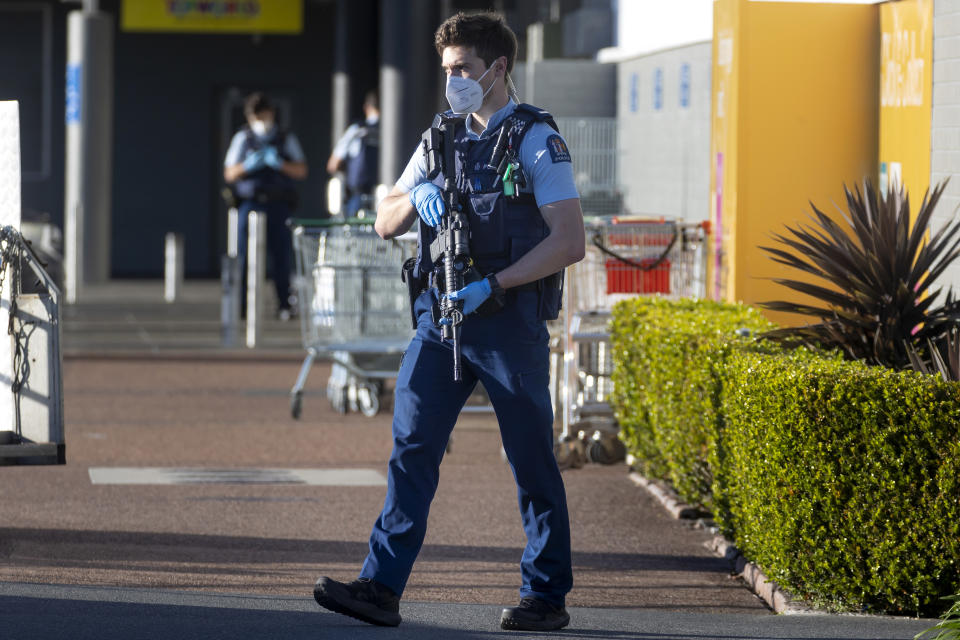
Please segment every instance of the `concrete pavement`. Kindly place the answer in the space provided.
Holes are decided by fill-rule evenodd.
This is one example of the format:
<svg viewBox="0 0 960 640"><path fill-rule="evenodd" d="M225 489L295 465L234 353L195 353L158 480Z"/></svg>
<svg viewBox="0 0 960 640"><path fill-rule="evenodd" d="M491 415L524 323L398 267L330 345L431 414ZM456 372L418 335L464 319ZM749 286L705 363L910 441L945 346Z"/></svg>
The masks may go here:
<svg viewBox="0 0 960 640"><path fill-rule="evenodd" d="M516 603L522 538L511 471L501 458L496 421L489 415L465 415L455 429L452 450L444 460L427 538L400 608L406 620L397 630L374 628L320 610L312 600L312 583L321 574L352 580L365 554L367 536L384 498L383 485L313 484L300 481L338 470L383 473L391 445L388 395L381 415L336 414L323 396L329 367L320 363L308 381L301 421L290 419L287 396L302 357L297 324L273 324L264 347L252 352L219 347L218 290L209 283L192 289L183 303L166 307L159 299L163 288L140 284L104 289L98 299L65 310L67 466L0 468L4 497L0 502L0 638L359 638L371 636L480 638L502 633L497 624L500 607ZM591 466L564 472L571 515L575 587L568 599L574 620L563 637L585 638L910 638L932 622L840 616L774 616L731 572L730 566L705 548L709 535L673 518L629 480L626 466ZM95 483L108 469L116 484ZM133 483L148 470L153 484Z"/></svg>

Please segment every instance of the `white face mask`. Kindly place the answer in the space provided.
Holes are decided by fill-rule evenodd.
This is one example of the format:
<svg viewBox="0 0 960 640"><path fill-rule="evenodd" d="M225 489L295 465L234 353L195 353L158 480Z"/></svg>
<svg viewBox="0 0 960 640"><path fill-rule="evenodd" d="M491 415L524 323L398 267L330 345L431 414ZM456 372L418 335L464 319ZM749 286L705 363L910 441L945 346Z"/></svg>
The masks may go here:
<svg viewBox="0 0 960 640"><path fill-rule="evenodd" d="M452 75L447 78L446 97L454 114L463 115L474 113L481 108L483 100L492 88L495 81L484 92L479 82L493 67L489 67L477 80L465 77Z"/></svg>
<svg viewBox="0 0 960 640"><path fill-rule="evenodd" d="M252 131L258 136L263 137L270 133L274 126L273 122L266 122L266 121L257 119L252 121L251 126Z"/></svg>

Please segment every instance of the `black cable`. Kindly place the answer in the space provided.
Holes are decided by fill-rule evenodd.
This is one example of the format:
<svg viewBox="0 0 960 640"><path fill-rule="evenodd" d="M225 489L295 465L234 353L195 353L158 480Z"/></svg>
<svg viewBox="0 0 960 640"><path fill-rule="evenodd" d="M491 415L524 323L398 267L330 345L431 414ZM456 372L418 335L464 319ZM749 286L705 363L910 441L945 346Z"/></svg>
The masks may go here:
<svg viewBox="0 0 960 640"><path fill-rule="evenodd" d="M618 260L636 269L643 271L650 271L661 265L666 259L678 240L679 232L674 230L673 235L668 245L661 255L656 260L649 264L641 264L618 254L603 245L600 231L595 232L592 239L592 244L598 248L601 252Z"/></svg>

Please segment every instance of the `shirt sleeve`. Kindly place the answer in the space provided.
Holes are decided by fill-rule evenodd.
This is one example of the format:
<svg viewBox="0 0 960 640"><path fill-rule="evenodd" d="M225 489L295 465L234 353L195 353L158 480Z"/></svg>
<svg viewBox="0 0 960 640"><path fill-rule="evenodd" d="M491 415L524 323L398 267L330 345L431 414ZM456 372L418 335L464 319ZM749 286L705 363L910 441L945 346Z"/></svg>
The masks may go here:
<svg viewBox="0 0 960 640"><path fill-rule="evenodd" d="M296 136L292 133L287 133L285 138L284 149L285 154L289 157L291 162L305 162L305 156L301 146Z"/></svg>
<svg viewBox="0 0 960 640"><path fill-rule="evenodd" d="M532 190L538 207L555 202L579 197L575 182L571 155L564 139L545 122L535 122L524 137L520 154L521 165L525 170L528 183L527 190Z"/></svg>
<svg viewBox="0 0 960 640"><path fill-rule="evenodd" d="M338 158L347 158L348 150L349 145L356 136L359 129L358 125L355 123L349 126L344 133L336 143L332 152L332 155Z"/></svg>
<svg viewBox="0 0 960 640"><path fill-rule="evenodd" d="M244 133L242 130L235 133L228 148L225 158L224 163L225 168L235 165L241 162L240 154L244 139Z"/></svg>
<svg viewBox="0 0 960 640"><path fill-rule="evenodd" d="M424 155L420 146L418 145L401 176L396 183L396 187L407 193L411 191L419 184L427 181L426 161Z"/></svg>

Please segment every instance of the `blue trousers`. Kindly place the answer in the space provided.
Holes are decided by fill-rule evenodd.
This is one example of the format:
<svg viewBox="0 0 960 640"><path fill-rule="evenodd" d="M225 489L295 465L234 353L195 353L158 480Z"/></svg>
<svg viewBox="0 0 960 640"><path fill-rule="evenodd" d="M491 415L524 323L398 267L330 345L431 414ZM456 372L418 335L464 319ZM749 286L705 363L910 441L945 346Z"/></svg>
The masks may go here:
<svg viewBox="0 0 960 640"><path fill-rule="evenodd" d="M379 581L401 596L425 536L429 509L438 484L439 466L457 417L478 381L483 383L498 417L503 445L517 484L519 508L528 543L521 558L521 597L535 596L562 607L572 584L569 521L564 488L553 450L553 416L549 391L549 357L548 334L543 322L537 319L536 292L526 291L508 294L508 307L491 317L469 316L462 326L462 381L452 380L452 344L440 341L440 332L431 319L432 292L425 292L417 301L418 329L403 358L396 385L393 430L394 445L388 468L388 487L384 507L371 532L368 555L359 576Z"/></svg>
<svg viewBox="0 0 960 640"><path fill-rule="evenodd" d="M238 207L238 236L239 240L238 255L244 292L246 288L246 267L248 224L248 215L250 211L257 211L266 214L267 228L266 238L267 250L272 260L272 275L280 308L289 308L290 284L290 276L292 260L291 234L285 223L290 214L289 205L284 202L256 203L250 200L243 200Z"/></svg>

